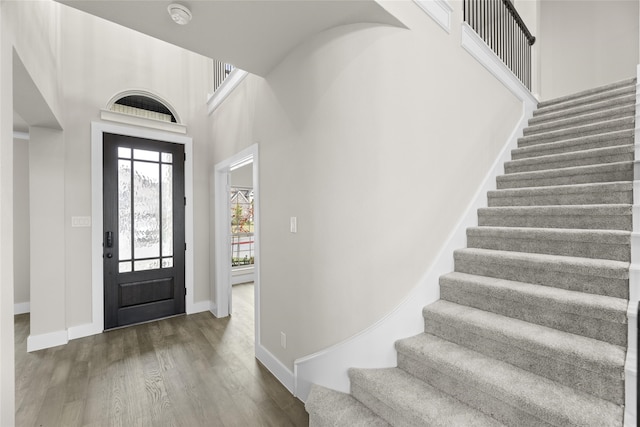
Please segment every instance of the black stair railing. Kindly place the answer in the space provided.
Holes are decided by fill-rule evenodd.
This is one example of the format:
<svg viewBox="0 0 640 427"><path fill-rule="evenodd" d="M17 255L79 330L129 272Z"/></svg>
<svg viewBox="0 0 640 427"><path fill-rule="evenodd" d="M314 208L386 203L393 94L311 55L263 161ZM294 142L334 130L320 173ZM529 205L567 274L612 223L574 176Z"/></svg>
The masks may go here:
<svg viewBox="0 0 640 427"><path fill-rule="evenodd" d="M233 65L226 63L220 61L214 60L214 91L217 90L231 72L235 68Z"/></svg>
<svg viewBox="0 0 640 427"><path fill-rule="evenodd" d="M536 39L531 33L518 13L510 0L464 0L464 20L487 44L501 59L530 91L531 90L532 70L531 51Z"/></svg>

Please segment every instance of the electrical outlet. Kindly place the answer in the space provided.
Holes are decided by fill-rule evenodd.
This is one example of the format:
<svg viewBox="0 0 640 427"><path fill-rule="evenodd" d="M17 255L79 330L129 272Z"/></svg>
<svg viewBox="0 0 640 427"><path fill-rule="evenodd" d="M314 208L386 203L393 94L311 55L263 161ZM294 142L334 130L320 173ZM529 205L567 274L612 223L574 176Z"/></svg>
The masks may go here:
<svg viewBox="0 0 640 427"><path fill-rule="evenodd" d="M286 349L286 334L283 332L281 332L281 344L282 348Z"/></svg>

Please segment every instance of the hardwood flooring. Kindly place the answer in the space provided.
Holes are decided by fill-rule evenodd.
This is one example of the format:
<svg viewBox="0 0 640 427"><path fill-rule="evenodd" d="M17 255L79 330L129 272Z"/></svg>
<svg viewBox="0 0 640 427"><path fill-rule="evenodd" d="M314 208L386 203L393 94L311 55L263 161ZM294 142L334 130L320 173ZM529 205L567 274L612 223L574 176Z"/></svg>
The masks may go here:
<svg viewBox="0 0 640 427"><path fill-rule="evenodd" d="M308 426L308 416L302 403L288 392L269 371L254 358L253 311L253 284L235 285L233 291L234 314L228 318L217 319L209 312L171 318L116 330L93 336L70 341L67 345L30 353L26 353L26 342L29 331L29 314L15 317L16 357L16 422L18 426L73 427L121 426L125 427L170 426Z"/></svg>

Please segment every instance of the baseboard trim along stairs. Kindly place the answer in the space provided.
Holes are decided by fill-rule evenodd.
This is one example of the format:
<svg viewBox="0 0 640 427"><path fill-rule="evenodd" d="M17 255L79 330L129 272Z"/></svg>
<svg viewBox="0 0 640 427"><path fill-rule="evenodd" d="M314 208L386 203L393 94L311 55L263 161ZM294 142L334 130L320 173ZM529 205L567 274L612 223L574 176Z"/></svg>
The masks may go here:
<svg viewBox="0 0 640 427"><path fill-rule="evenodd" d="M628 344L636 342L629 319L631 310L629 284L632 259L634 170L635 166L636 80L632 79L540 103L505 167L505 174L497 178L497 190L487 192L488 207L478 209L478 226L467 228L467 247L454 251L454 271L440 277L440 300L423 308L424 333L396 341L397 367L376 369L350 368L351 394L314 385L306 402L311 427L338 426L619 426L635 424L635 409L624 408L629 405Z"/></svg>

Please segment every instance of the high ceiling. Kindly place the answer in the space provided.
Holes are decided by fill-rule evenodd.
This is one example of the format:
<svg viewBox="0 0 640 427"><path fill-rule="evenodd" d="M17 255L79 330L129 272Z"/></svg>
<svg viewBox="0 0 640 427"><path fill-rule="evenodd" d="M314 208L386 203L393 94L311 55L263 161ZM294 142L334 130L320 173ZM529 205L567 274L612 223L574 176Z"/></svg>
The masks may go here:
<svg viewBox="0 0 640 427"><path fill-rule="evenodd" d="M231 0L222 1L200 0L173 0L191 9L193 19L188 25L182 26L173 22L167 11L167 7L173 1L144 0L125 1L117 0L55 0L64 4L209 57L230 63L252 73L264 76L277 64L299 43L324 30L341 25L357 23L375 23L397 26L403 25L373 0Z"/></svg>

